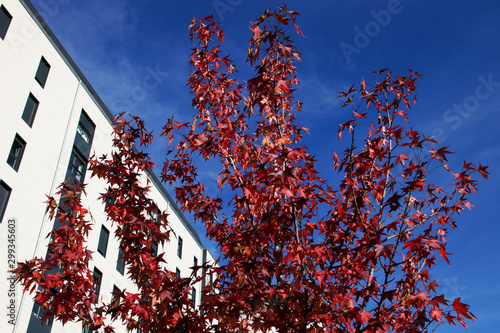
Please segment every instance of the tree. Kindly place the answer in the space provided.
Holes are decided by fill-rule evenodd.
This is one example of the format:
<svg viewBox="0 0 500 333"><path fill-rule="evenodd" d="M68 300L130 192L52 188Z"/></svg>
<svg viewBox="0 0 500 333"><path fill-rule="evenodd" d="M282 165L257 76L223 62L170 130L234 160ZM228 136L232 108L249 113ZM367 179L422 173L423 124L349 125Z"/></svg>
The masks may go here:
<svg viewBox="0 0 500 333"><path fill-rule="evenodd" d="M53 231L48 260L36 259L20 264L16 270L18 280L29 290L37 289L35 300L45 307L47 317L54 316L63 322L78 320L93 329L114 330L105 324L106 315L123 320L129 329L140 328L146 332L247 332L254 331L303 332L421 332L444 319L450 324L476 318L459 298L452 301L439 294L437 281L432 279L430 271L437 262L437 253L448 263L445 237L450 227L455 228L454 216L471 205L467 198L476 191L475 172L487 178L487 167L464 162L461 172L455 174L447 165L448 146L424 152L423 143L435 142L407 125L408 113L415 102L416 80L422 76L412 70L405 76L397 76L385 68L375 73L380 81L370 86L363 79L359 88L352 87L338 96L345 99L343 107L352 109L350 119L339 125L337 136L348 135L349 145L343 154L332 153L333 169L342 177L336 188L321 178L315 168L316 160L300 142L307 131L295 119L295 111L302 111L302 104L293 100L297 80L295 62L301 58L288 34L289 27L302 34L295 22L298 14L284 6L274 11L268 10L252 24L248 60L256 76L241 84L234 79L236 69L229 57L221 55L222 29L212 17L193 20L190 27L190 38L197 43L189 60L193 69L188 81L197 115L190 124L169 120L162 133L175 148L163 165L162 180L175 186L176 198L183 209L205 225L208 236L219 244L222 258L217 266L203 266L204 271L217 274L214 287L205 289L200 312L193 308L189 300L189 283L205 277L193 275L188 279L179 279L163 266L164 256L153 257L150 243L168 241L170 231L167 214L160 213L160 225L151 217L158 207L147 197L147 184L141 186L140 175L153 166L148 156L134 147L150 145L152 137L137 116L127 121L120 114L116 120L113 155L92 159L89 168L94 176L107 180L109 188L101 199L112 197L114 203L107 208L108 218L116 224L130 279L137 285L138 293L120 292L120 301L105 305L96 298L88 265L91 254L84 242L90 226L79 198L85 187L63 183L59 194L66 200L60 211L54 198L49 198L49 212L61 221L62 227ZM220 166L218 187L232 195L210 196L199 181L193 156L199 154L204 160L215 160ZM434 175L455 178L447 188L433 184Z"/></svg>

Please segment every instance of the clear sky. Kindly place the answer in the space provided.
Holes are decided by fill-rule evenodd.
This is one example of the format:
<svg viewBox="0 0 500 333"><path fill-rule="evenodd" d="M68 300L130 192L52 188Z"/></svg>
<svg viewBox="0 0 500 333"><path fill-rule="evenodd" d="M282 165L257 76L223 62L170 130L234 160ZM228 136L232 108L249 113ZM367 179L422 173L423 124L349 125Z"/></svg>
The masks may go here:
<svg viewBox="0 0 500 333"><path fill-rule="evenodd" d="M338 123L346 121L349 116L340 107L337 92L345 90L353 83L359 84L361 77L373 82L376 78L369 72L387 67L402 75L409 67L425 75L419 85L418 101L410 118L413 124L428 136L434 136L457 153L450 156L450 166L458 167L464 159L490 166L491 179L480 183L478 195L472 198L475 208L458 219L458 228L449 232L447 251L453 254L451 267L441 260L434 274L448 299L461 297L479 319L469 332L497 332L500 325L500 226L496 212L499 206L500 142L498 137L500 121L500 0L464 1L429 1L419 0L349 1L345 0L287 1L287 6L303 15L298 21L305 36L295 38L303 60L298 66L301 85L296 95L304 104L304 112L298 116L301 124L311 129L311 135L306 142L320 161L324 179L332 176L332 150L339 151L336 132ZM243 0L176 1L86 0L32 0L35 6L113 113L128 111L145 119L149 129L159 134L161 127L172 114L179 121L188 121L193 112L185 83L189 73L188 58L192 46L187 34L190 19L212 13L226 29L224 51L231 55L240 69L242 80L250 78L246 60L249 21L257 17L268 7L280 5L283 1ZM152 148L153 159L160 165L167 146L162 142ZM451 328L446 325L436 330L440 333L467 332L460 326ZM157 84L144 84L144 79L153 72ZM217 171L205 170L201 176L212 180ZM202 234L199 224L194 227Z"/></svg>

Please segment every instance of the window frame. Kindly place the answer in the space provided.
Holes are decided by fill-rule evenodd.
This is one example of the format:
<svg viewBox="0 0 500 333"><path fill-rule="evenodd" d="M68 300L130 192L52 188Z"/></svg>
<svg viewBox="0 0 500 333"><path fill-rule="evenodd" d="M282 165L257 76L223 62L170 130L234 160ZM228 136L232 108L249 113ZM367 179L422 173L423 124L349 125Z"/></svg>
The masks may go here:
<svg viewBox="0 0 500 333"><path fill-rule="evenodd" d="M96 126L92 120L88 115L84 109L82 109L80 118L77 127L75 136L74 145L81 153L84 156L88 158L90 154L91 149L94 135Z"/></svg>
<svg viewBox="0 0 500 333"><path fill-rule="evenodd" d="M26 328L26 333L50 333L51 331L54 317L51 316L50 318L44 321L42 320L45 310L36 300L33 305L30 318L27 329Z"/></svg>
<svg viewBox="0 0 500 333"><path fill-rule="evenodd" d="M7 208L10 197L12 193L12 188L4 182L4 181L0 179L0 190L2 191L2 196L0 196L0 224L2 221ZM5 197L4 195L3 197L3 193L6 193Z"/></svg>
<svg viewBox="0 0 500 333"><path fill-rule="evenodd" d="M111 304L112 303L114 305L119 305L121 300L121 298L119 295L118 296L116 295L121 293L121 289L119 288L115 285L113 285L112 300Z"/></svg>
<svg viewBox="0 0 500 333"><path fill-rule="evenodd" d="M17 133L16 134L10 150L7 160L7 164L8 164L17 172L18 172L24 152L26 147L26 143L24 139ZM18 144L18 147L16 147L16 144Z"/></svg>
<svg viewBox="0 0 500 333"><path fill-rule="evenodd" d="M97 296L98 298L100 295L100 291L102 284L103 273L98 269L99 268L94 267L93 274L93 290L94 292Z"/></svg>
<svg viewBox="0 0 500 333"><path fill-rule="evenodd" d="M192 303L193 307L196 307L196 303L197 293L196 287L193 286L192 289L191 297L192 299Z"/></svg>
<svg viewBox="0 0 500 333"><path fill-rule="evenodd" d="M116 266L116 270L122 275L124 275L125 271L125 268L126 264L125 260L122 256L123 253L121 247L119 250L117 262Z"/></svg>
<svg viewBox="0 0 500 333"><path fill-rule="evenodd" d="M197 267L198 265L198 259L195 255L193 258L193 267ZM198 275L198 270L197 268L193 268L194 272L194 277L197 277Z"/></svg>
<svg viewBox="0 0 500 333"><path fill-rule="evenodd" d="M66 179L71 178L78 182L78 184L82 184L84 182L87 166L88 161L87 160L79 150L74 146L72 151L68 165L68 168L66 174ZM83 167L81 171L77 168L76 168L74 163L72 161L73 157L74 157L80 162ZM76 176L73 172L69 172L71 168L75 169L80 176L81 176L81 180L77 180Z"/></svg>
<svg viewBox="0 0 500 333"><path fill-rule="evenodd" d="M182 237L179 236L178 238L177 251L177 255L181 260L182 258L182 253L183 241Z"/></svg>
<svg viewBox="0 0 500 333"><path fill-rule="evenodd" d="M30 128L32 128L36 114L38 110L40 104L37 98L30 92L25 107L23 111L22 118ZM32 104L34 105L30 105L30 101Z"/></svg>
<svg viewBox="0 0 500 333"><path fill-rule="evenodd" d="M39 63L36 74L35 75L35 79L40 85L43 89L45 86L50 70L51 67L47 60L42 56ZM42 67L42 64L46 66Z"/></svg>
<svg viewBox="0 0 500 333"><path fill-rule="evenodd" d="M101 225L101 230L98 243L97 252L98 252L105 258L106 256L109 239L110 231L103 225Z"/></svg>
<svg viewBox="0 0 500 333"><path fill-rule="evenodd" d="M78 126L77 131L77 132L88 145L92 145L93 138L95 131L96 126L95 124L87 113L83 108L82 110ZM86 140L80 132L81 131L85 133L86 136L87 134L88 140ZM80 130L79 132L78 130L79 128Z"/></svg>
<svg viewBox="0 0 500 333"><path fill-rule="evenodd" d="M4 27L5 31L0 30L0 39L5 40L5 37L7 33L13 18L13 17L3 4L1 5L0 6L0 23L2 23L1 19L6 18L6 23ZM0 29L2 28L0 25Z"/></svg>

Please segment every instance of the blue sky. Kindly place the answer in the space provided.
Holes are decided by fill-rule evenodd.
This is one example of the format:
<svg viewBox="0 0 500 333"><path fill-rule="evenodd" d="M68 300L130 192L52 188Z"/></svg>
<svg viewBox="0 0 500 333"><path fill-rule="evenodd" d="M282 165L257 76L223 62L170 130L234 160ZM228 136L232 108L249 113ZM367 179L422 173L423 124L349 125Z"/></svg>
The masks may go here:
<svg viewBox="0 0 500 333"><path fill-rule="evenodd" d="M288 7L302 14L298 22L306 37L295 37L303 61L298 65L301 84L296 96L304 103L304 112L298 116L302 125L311 129L311 136L305 141L321 162L320 168L325 178L333 177L331 154L332 150L340 151L336 133L337 125L348 117L340 107L336 92L345 90L353 83L359 83L362 75L368 81L377 79L369 72L387 67L402 75L409 67L425 75L419 85L418 101L410 120L428 136L434 136L457 153L450 156L450 166L459 166L464 159L490 165L491 179L480 183L478 195L472 198L475 208L458 219L459 228L451 231L447 238L452 265L443 263L433 272L448 298L461 297L479 319L469 332L494 332L500 324L500 244L498 237L500 230L496 210L500 197L497 187L500 170L499 110L500 104L500 1L440 1L406 0L362 1L332 0L306 1L287 1ZM189 73L188 56L192 45L187 35L190 19L211 13L221 21L226 31L224 50L234 59L241 72L240 80L250 78L246 59L249 22L262 13L265 8L280 5L281 1L245 0L185 1L75 0L33 0L34 4L70 54L113 113L128 111L145 119L149 129L158 134L162 125L173 115L179 121L188 121L192 113L190 98L185 83ZM162 142L151 149L154 161L160 164L167 148ZM463 327L439 327L436 332L465 332ZM218 173L207 169L201 176L211 179ZM153 73L156 81L145 84L144 79ZM195 225L199 233L203 233L199 225Z"/></svg>

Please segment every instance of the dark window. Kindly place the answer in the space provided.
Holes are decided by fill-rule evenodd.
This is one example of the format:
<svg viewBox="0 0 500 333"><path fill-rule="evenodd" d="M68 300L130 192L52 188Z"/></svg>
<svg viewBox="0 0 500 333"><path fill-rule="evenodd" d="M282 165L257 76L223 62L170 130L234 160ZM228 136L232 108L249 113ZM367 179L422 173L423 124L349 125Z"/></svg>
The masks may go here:
<svg viewBox="0 0 500 333"><path fill-rule="evenodd" d="M121 249L120 249L117 262L116 268L119 273L123 275L124 275L125 264L125 260L123 257L123 253Z"/></svg>
<svg viewBox="0 0 500 333"><path fill-rule="evenodd" d="M74 144L82 154L82 155L87 157L90 156L90 151L92 143L93 136L95 129L95 124L91 120L84 110L82 111L78 126Z"/></svg>
<svg viewBox="0 0 500 333"><path fill-rule="evenodd" d="M93 333L98 331L94 330L93 330L89 327L91 326L86 325L88 326L86 326L82 329L82 333Z"/></svg>
<svg viewBox="0 0 500 333"><path fill-rule="evenodd" d="M12 19L11 15L3 5L0 8L0 37L2 40L4 39Z"/></svg>
<svg viewBox="0 0 500 333"><path fill-rule="evenodd" d="M26 144L26 143L17 133L16 135L8 157L7 162L14 170L18 171L21 161Z"/></svg>
<svg viewBox="0 0 500 333"><path fill-rule="evenodd" d="M103 275L101 271L96 268L94 268L93 277L93 283L94 292L97 296L99 295L102 281L102 277Z"/></svg>
<svg viewBox="0 0 500 333"><path fill-rule="evenodd" d="M66 179L70 178L69 181L70 183L74 181L81 184L84 179L86 168L86 160L76 148L73 148L72 155L71 155L66 176Z"/></svg>
<svg viewBox="0 0 500 333"><path fill-rule="evenodd" d="M9 199L11 193L11 189L6 183L1 180L0 181L0 222L2 221L4 214L6 210Z"/></svg>
<svg viewBox="0 0 500 333"><path fill-rule="evenodd" d="M45 310L40 305L38 302L35 302L33 306L32 312L27 331L27 333L50 333L52 326L53 318L48 319L50 320L41 321Z"/></svg>
<svg viewBox="0 0 500 333"><path fill-rule="evenodd" d="M114 206L116 202L116 201L115 197L111 194L112 190L111 187L108 187L108 189L105 201L105 212L109 212L110 207Z"/></svg>
<svg viewBox="0 0 500 333"><path fill-rule="evenodd" d="M26 104L23 112L22 119L28 124L31 128L39 105L39 101L30 93Z"/></svg>
<svg viewBox="0 0 500 333"><path fill-rule="evenodd" d="M195 287L192 287L192 303L194 308L196 305L196 292L197 292Z"/></svg>
<svg viewBox="0 0 500 333"><path fill-rule="evenodd" d="M101 253L105 258L106 254L109 236L109 231L103 226L102 225L98 246L98 252Z"/></svg>
<svg viewBox="0 0 500 333"><path fill-rule="evenodd" d="M180 268L176 268L176 278L179 279L180 279L181 275L181 273L179 269Z"/></svg>
<svg viewBox="0 0 500 333"><path fill-rule="evenodd" d="M178 257L182 259L182 251L183 241L181 237L179 235L178 240L178 246L177 253Z"/></svg>
<svg viewBox="0 0 500 333"><path fill-rule="evenodd" d="M50 66L46 59L42 57L39 64L38 69L35 76L35 80L42 86L42 89L44 87L47 79L50 68Z"/></svg>
<svg viewBox="0 0 500 333"><path fill-rule="evenodd" d="M121 301L120 296L121 291L115 284L113 287L112 299L112 303L118 305L120 302Z"/></svg>
<svg viewBox="0 0 500 333"><path fill-rule="evenodd" d="M194 256L193 265L194 266L198 266L198 260L196 256ZM198 269L196 268L194 268L194 276L197 277L197 273Z"/></svg>
<svg viewBox="0 0 500 333"><path fill-rule="evenodd" d="M151 218L154 223L159 227L157 228L161 228L161 222L159 218L159 217L161 213L159 209L157 207L151 215ZM151 232L149 232L150 237L151 235L152 241L151 247L152 249L152 256L157 257L158 253L158 243L154 237L153 237Z"/></svg>
<svg viewBox="0 0 500 333"><path fill-rule="evenodd" d="M86 143L90 145L92 141L92 135L89 128L85 126L84 125L82 122L80 122L77 128L77 132Z"/></svg>

